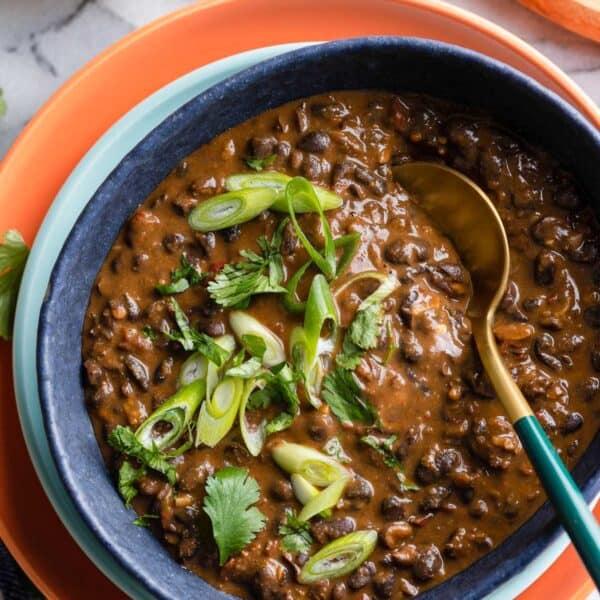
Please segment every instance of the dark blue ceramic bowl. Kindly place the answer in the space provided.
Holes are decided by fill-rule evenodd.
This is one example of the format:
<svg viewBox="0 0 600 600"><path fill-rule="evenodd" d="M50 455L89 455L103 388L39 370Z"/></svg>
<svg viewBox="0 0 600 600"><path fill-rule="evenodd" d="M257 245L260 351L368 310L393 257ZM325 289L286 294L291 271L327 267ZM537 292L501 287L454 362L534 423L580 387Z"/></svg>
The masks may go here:
<svg viewBox="0 0 600 600"><path fill-rule="evenodd" d="M38 371L40 394L47 432L56 463L66 486L91 529L124 566L160 598L227 598L197 577L182 569L147 530L134 526L132 512L126 510L104 466L84 404L81 352L83 318L94 279L121 227L131 213L182 158L227 129L259 113L298 98L333 90L370 88L431 94L490 112L501 124L544 148L574 174L588 198L593 202L600 197L600 135L572 107L533 81L505 65L468 50L428 40L406 38L374 37L339 41L308 47L265 61L226 80L194 98L156 128L126 156L95 193L69 235L53 271L39 324ZM523 568L559 534L559 527L547 503L523 526L491 553L422 597L480 598ZM600 435L596 438L573 472L588 501L600 490Z"/></svg>

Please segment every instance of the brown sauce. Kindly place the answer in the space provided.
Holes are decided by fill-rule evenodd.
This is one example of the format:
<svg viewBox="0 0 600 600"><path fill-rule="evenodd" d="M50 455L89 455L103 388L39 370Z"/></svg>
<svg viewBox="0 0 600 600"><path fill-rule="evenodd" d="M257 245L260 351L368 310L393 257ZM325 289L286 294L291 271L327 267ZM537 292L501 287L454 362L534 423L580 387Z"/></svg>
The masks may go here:
<svg viewBox="0 0 600 600"><path fill-rule="evenodd" d="M453 107L428 98L355 91L322 95L273 109L220 135L179 164L132 216L119 235L96 280L84 325L83 354L88 377L87 402L98 440L110 470L118 467L118 458L104 440L117 424L136 427L174 391L179 368L188 354L169 341L144 337L144 326L160 330L173 320L166 301L155 292L156 283L168 281L183 252L204 271L217 272L224 263L240 261L239 250L254 249L259 235L271 236L282 215L268 211L249 223L221 232L202 234L191 230L185 217L195 205L224 190L224 177L249 170L244 158L277 155L269 169L305 177L342 195L344 206L327 214L334 236L360 231L361 244L347 272L394 271L401 284L384 304L396 350L385 365L389 332L355 372L381 418L383 434L399 436L393 451L420 489L406 492L378 454L358 441L368 430L364 425L344 426L325 407L317 411L304 402L290 429L271 436L258 459L248 455L237 426L214 448L191 448L175 461L179 482L173 488L157 473L139 481L135 509L160 515L153 528L179 562L217 587L241 597L280 598L393 598L415 595L463 569L504 540L539 508L544 493L499 402L495 399L475 353L465 310L471 293L469 278L452 246L393 180L393 166L413 159L439 160L471 176L489 193L504 220L511 248L510 284L496 321L495 333L507 365L566 464L572 469L599 427L600 356L595 329L600 326L596 223L568 176L546 156L505 133L485 117L466 115ZM276 532L286 506L298 507L285 474L270 458L270 449L280 438L320 448L337 435L356 475L331 520L313 519L313 553L327 541L355 529L375 528L381 536L375 552L352 575L306 587L296 582L296 569L307 557L284 555ZM205 478L226 465L244 466L259 483L262 496L257 506L268 518L266 527L249 546L220 568L209 522L202 509ZM203 283L176 296L194 326L214 337L229 332L227 311L212 303ZM286 341L300 319L287 313L276 295L255 296L247 310ZM365 282L338 297L342 327L348 326L360 302L373 289ZM306 252L288 226L281 251L288 276L307 260ZM315 214L298 217L305 233L321 247L319 223ZM308 277L299 295L307 293Z"/></svg>

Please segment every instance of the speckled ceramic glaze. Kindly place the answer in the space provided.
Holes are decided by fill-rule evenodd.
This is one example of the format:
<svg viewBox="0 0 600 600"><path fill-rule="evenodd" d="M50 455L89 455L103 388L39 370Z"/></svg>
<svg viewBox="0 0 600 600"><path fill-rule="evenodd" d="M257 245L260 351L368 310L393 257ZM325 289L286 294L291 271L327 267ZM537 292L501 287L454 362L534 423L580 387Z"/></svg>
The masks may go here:
<svg viewBox="0 0 600 600"><path fill-rule="evenodd" d="M132 525L133 512L126 510L105 468L84 405L81 372L81 331L90 291L99 268L125 220L166 175L178 161L220 133L257 114L294 99L336 89L374 88L432 94L491 112L500 123L546 149L576 176L588 198L600 198L600 136L576 111L553 94L507 66L467 50L427 40L379 37L344 40L305 48L267 60L232 77L194 98L164 121L127 154L94 195L69 235L54 269L40 318L38 354L39 389L50 445L62 479L92 531L130 572L159 598L218 598L227 596L180 568L147 530ZM467 569L421 597L481 598L530 562L559 532L550 507L545 505L528 522L492 552ZM600 436L596 438L573 472L588 501L600 490L600 472L596 458L600 450Z"/></svg>

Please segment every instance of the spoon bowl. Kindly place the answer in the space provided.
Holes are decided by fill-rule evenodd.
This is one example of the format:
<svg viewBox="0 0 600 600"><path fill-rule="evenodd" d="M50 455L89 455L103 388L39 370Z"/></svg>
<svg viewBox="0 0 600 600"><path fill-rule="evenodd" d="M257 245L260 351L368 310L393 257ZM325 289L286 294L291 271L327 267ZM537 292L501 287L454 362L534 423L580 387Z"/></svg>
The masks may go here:
<svg viewBox="0 0 600 600"><path fill-rule="evenodd" d="M419 206L429 215L441 231L450 238L471 275L473 294L466 313L471 320L473 335L482 363L499 399L502 403L555 510L597 586L600 587L600 528L568 471L552 445L503 361L493 333L495 313L507 286L510 263L508 240L499 213L486 193L469 178L451 168L434 163L412 162L394 168L394 178L415 197Z"/></svg>

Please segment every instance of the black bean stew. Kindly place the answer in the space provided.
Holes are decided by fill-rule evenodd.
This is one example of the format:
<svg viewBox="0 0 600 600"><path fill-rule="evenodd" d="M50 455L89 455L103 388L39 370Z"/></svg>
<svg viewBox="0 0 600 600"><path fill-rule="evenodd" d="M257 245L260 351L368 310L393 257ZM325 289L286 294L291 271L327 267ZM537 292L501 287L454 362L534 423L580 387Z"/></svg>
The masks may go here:
<svg viewBox="0 0 600 600"><path fill-rule="evenodd" d="M123 494L140 515L137 524L150 526L181 564L219 588L242 597L277 599L397 598L416 595L472 564L514 531L539 507L544 495L512 427L494 395L474 349L466 308L471 294L470 279L453 248L394 179L394 166L417 159L443 162L472 177L489 193L504 221L511 247L511 279L493 329L507 365L566 464L572 468L596 432L600 421L600 287L596 221L569 177L547 156L504 132L485 116L469 114L432 98L357 91L316 96L274 109L227 131L183 160L136 211L121 232L96 279L82 337L88 407L103 455ZM265 209L246 222L200 232L195 217L205 201L226 192L226 177L241 174L300 176L341 199L341 206L324 211L329 227L323 227L316 209L288 218L285 193L280 193L280 210ZM311 293L335 300L339 327L330 318L320 331L319 377L308 382L302 356L293 356L294 337L306 332ZM158 419L144 448L140 427L180 386L196 403L178 440L161 446L183 421ZM312 557L336 540L360 548L347 570L319 571ZM293 464L303 453L282 452L286 442L316 451L332 461L322 483ZM248 430L263 436L254 452L241 431L237 405L229 427L217 435L233 397L250 388L246 417ZM333 266L312 261L293 295L280 291L309 259L307 243L326 257L327 229L338 245ZM283 344L261 349L260 332L233 326L238 315L253 317ZM228 286L238 268L250 290L260 289L252 273L259 272L268 291L234 299ZM299 518L314 495L337 484L337 495L308 518ZM223 393L212 405L204 395L207 367ZM214 341L233 334L235 349L215 350ZM349 249L350 262L342 272L334 272L344 249ZM252 377L224 375L241 364ZM236 506L224 507L232 489L239 493ZM362 272L377 272L379 276L351 278ZM267 361L269 348L282 359ZM220 436L212 448L201 441ZM202 431L199 418L215 425Z"/></svg>

